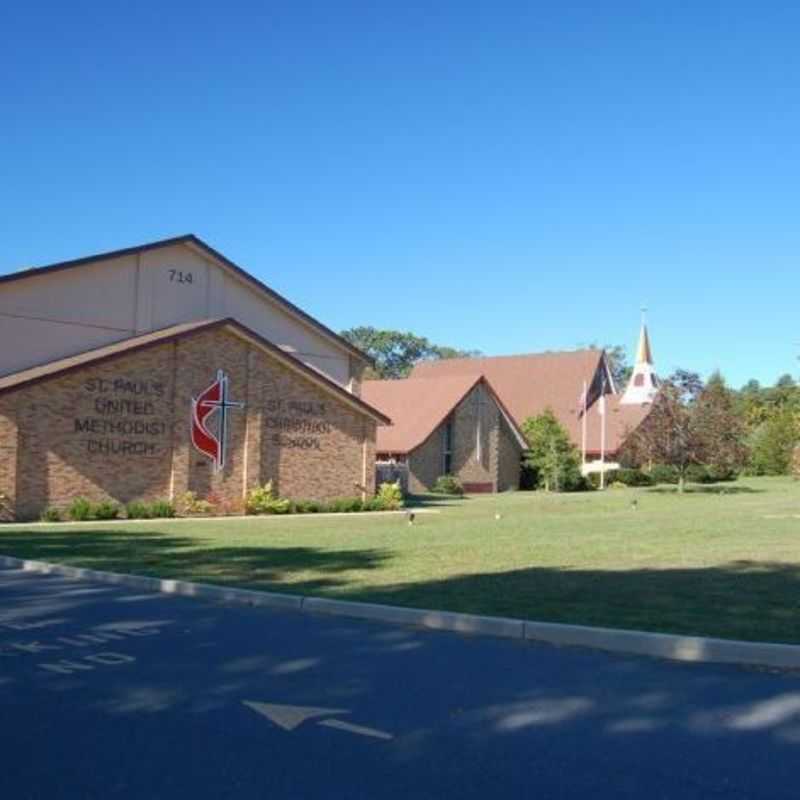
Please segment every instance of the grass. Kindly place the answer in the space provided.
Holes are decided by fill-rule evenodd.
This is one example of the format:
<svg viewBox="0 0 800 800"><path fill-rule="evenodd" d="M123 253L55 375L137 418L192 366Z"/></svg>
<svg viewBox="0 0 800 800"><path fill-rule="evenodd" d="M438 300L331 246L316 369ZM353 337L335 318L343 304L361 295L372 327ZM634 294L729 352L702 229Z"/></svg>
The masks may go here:
<svg viewBox="0 0 800 800"><path fill-rule="evenodd" d="M0 526L0 553L102 569L321 596L543 620L756 640L800 643L800 484L783 478L755 478L715 487L695 487L682 497L667 487L562 495L519 493L454 500L427 498L422 504L439 509L439 514L418 514L412 527L399 515L186 521L174 520L88 525Z"/></svg>

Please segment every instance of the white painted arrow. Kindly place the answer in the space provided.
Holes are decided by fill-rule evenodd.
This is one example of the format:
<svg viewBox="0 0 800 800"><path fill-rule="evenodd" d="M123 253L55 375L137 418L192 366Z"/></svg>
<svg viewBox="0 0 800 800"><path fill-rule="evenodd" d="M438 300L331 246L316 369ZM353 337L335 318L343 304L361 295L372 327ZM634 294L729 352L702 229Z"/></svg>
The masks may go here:
<svg viewBox="0 0 800 800"><path fill-rule="evenodd" d="M307 720L319 717L341 714L350 714L349 710L328 708L295 706L265 703L253 701L242 701L245 706L251 709L285 730L292 731L301 725ZM386 740L394 739L393 735L386 732L358 725L335 719L327 719L315 723L321 726L344 731L359 735Z"/></svg>
<svg viewBox="0 0 800 800"><path fill-rule="evenodd" d="M270 704L252 701L243 701L243 704L289 732L300 726L304 721L317 717L338 714L346 714L350 711L343 709L338 709Z"/></svg>

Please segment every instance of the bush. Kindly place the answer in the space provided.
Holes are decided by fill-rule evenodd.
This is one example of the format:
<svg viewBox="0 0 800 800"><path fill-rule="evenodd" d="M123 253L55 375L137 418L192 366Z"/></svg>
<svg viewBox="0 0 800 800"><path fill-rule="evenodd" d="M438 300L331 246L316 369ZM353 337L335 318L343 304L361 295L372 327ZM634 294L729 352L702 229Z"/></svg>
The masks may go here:
<svg viewBox="0 0 800 800"><path fill-rule="evenodd" d="M661 464L655 464L648 472L649 476L655 484L678 484L679 480L679 474L677 469L673 466Z"/></svg>
<svg viewBox="0 0 800 800"><path fill-rule="evenodd" d="M596 490L600 488L600 472L593 472L585 476L588 490ZM608 486L616 480L617 470L605 470L605 485Z"/></svg>
<svg viewBox="0 0 800 800"><path fill-rule="evenodd" d="M134 501L127 504L126 507L126 517L129 519L147 519L151 518L151 510L149 504Z"/></svg>
<svg viewBox="0 0 800 800"><path fill-rule="evenodd" d="M714 479L712 478L708 468L704 465L698 465L692 464L687 467L685 475L687 483L704 484L713 483Z"/></svg>
<svg viewBox="0 0 800 800"><path fill-rule="evenodd" d="M188 491L180 497L179 506L183 514L192 516L195 515L206 515L214 513L214 505L208 500L198 498L195 492Z"/></svg>
<svg viewBox="0 0 800 800"><path fill-rule="evenodd" d="M59 522L61 519L61 513L58 508L50 507L43 510L40 517L41 521L48 522Z"/></svg>
<svg viewBox="0 0 800 800"><path fill-rule="evenodd" d="M623 468L616 471L614 475L614 481L618 482L626 486L631 487L651 486L655 484L652 477L638 469L633 469Z"/></svg>
<svg viewBox="0 0 800 800"><path fill-rule="evenodd" d="M13 516L10 498L2 492L0 492L0 520L5 519L12 519Z"/></svg>
<svg viewBox="0 0 800 800"><path fill-rule="evenodd" d="M72 521L86 521L92 519L93 511L92 504L86 498L80 497L76 497L72 502L69 507L67 512L69 517Z"/></svg>
<svg viewBox="0 0 800 800"><path fill-rule="evenodd" d="M119 506L110 502L105 501L95 505L93 508L93 515L95 519L102 520L109 520L116 519L119 515Z"/></svg>
<svg viewBox="0 0 800 800"><path fill-rule="evenodd" d="M708 473L713 482L730 482L738 480L739 474L738 470L731 467L717 466L708 466Z"/></svg>
<svg viewBox="0 0 800 800"><path fill-rule="evenodd" d="M150 505L149 509L151 518L175 518L176 510L173 504L166 500L157 500Z"/></svg>
<svg viewBox="0 0 800 800"><path fill-rule="evenodd" d="M710 484L736 480L738 476L736 470L726 467L718 467L703 465L691 465L687 468L686 475L687 482L699 484Z"/></svg>
<svg viewBox="0 0 800 800"><path fill-rule="evenodd" d="M436 479L433 489L434 493L458 496L463 496L464 490L460 481L455 477L451 475L443 475Z"/></svg>
<svg viewBox="0 0 800 800"><path fill-rule="evenodd" d="M245 505L246 513L251 515L266 514L282 514L289 513L291 509L291 504L289 500L275 497L273 493L272 481L269 481L262 486L257 486L248 491Z"/></svg>
<svg viewBox="0 0 800 800"><path fill-rule="evenodd" d="M391 483L385 482L380 485L375 497L370 500L378 502L371 502L372 510L397 510L403 507L404 501L402 490L399 482Z"/></svg>
<svg viewBox="0 0 800 800"><path fill-rule="evenodd" d="M328 509L332 513L350 513L359 512L364 510L364 502L359 498L351 498L345 497L332 500Z"/></svg>
<svg viewBox="0 0 800 800"><path fill-rule="evenodd" d="M289 513L305 514L312 513L317 513L321 510L321 505L319 502L310 500L301 500L291 501L289 511Z"/></svg>

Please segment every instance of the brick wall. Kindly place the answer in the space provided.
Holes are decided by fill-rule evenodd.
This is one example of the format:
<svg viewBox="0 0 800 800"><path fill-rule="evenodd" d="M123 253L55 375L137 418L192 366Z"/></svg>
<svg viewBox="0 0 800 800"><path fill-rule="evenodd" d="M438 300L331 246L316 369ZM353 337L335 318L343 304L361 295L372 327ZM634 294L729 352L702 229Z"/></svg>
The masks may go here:
<svg viewBox="0 0 800 800"><path fill-rule="evenodd" d="M0 397L0 492L12 498L17 518L33 518L48 506L65 507L77 496L123 503L133 500L176 499L187 491L216 496L230 511L242 510L246 489L271 478L282 496L320 500L374 493L375 421L289 369L260 348L227 331L219 329L192 335L22 388ZM231 399L246 402L246 408L230 410L226 466L215 474L211 461L192 447L190 440L191 399L213 382L220 367L230 376Z"/></svg>
<svg viewBox="0 0 800 800"><path fill-rule="evenodd" d="M459 404L453 412L453 444L452 473L464 484L485 485L494 492L518 487L520 448L507 426L496 403L484 384L478 384ZM444 424L442 425L419 447L408 457L411 493L429 492L443 471Z"/></svg>
<svg viewBox="0 0 800 800"><path fill-rule="evenodd" d="M497 491L506 491L518 489L520 485L522 450L505 419L501 417L498 429L498 436L499 444L497 460Z"/></svg>

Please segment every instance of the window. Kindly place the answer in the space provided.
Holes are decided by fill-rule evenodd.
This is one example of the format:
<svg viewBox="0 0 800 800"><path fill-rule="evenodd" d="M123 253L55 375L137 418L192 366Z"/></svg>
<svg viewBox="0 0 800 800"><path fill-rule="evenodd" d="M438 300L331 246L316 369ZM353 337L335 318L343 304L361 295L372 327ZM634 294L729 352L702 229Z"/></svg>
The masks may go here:
<svg viewBox="0 0 800 800"><path fill-rule="evenodd" d="M452 473L453 436L453 420L451 416L446 422L443 429L443 453L442 474L448 475Z"/></svg>

